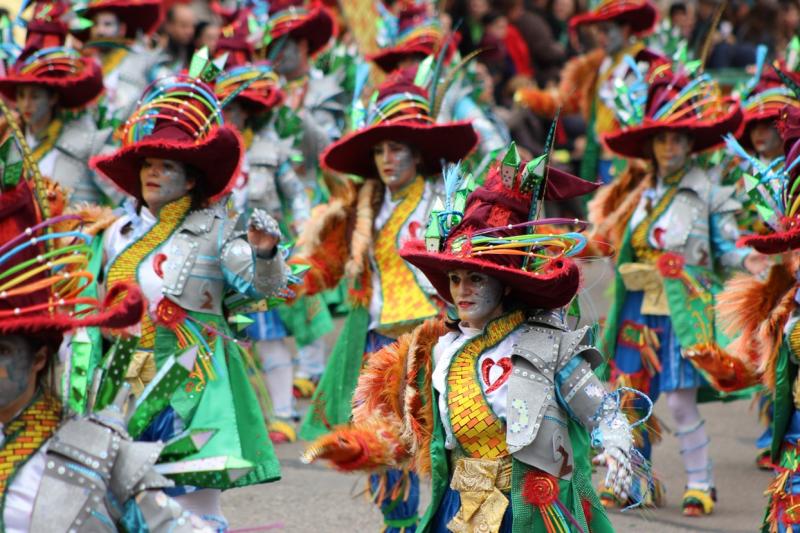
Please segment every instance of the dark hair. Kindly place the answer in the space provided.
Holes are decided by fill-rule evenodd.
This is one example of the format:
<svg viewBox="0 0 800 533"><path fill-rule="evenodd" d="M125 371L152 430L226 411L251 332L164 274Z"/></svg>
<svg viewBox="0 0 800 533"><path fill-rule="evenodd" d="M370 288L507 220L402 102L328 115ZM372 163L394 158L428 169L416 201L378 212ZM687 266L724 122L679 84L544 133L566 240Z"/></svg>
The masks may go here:
<svg viewBox="0 0 800 533"><path fill-rule="evenodd" d="M507 17L504 13L496 10L491 10L481 18L481 24L484 28L489 25L497 21L498 19Z"/></svg>
<svg viewBox="0 0 800 533"><path fill-rule="evenodd" d="M685 3L681 2L675 2L670 5L669 11L669 18L672 19L675 15L680 14L684 14L688 13L687 7Z"/></svg>

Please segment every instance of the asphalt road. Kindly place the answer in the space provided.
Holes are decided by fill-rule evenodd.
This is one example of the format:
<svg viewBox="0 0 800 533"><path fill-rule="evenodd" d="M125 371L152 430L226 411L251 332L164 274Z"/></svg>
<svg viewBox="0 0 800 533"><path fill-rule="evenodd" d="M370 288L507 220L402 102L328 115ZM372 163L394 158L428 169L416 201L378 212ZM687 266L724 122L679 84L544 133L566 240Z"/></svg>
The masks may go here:
<svg viewBox="0 0 800 533"><path fill-rule="evenodd" d="M709 404L701 406L711 440L711 450L719 501L712 516L700 518L685 518L680 513L680 503L685 480L676 438L667 432L655 452L654 469L667 487L667 504L663 508L631 511L626 513L612 512L611 519L618 531L665 533L690 531L709 532L751 533L758 530L765 506L764 491L772 478L770 473L757 470L754 464L756 452L753 443L760 431L755 413L748 400L722 404ZM379 532L382 523L380 514L364 495L365 479L363 475L337 473L320 464L304 465L298 460L304 445L297 443L278 447L277 452L282 464L283 478L277 483L234 490L223 494L223 508L234 532L277 531L304 533L333 532ZM591 309L593 314L605 313L603 291L608 285L608 272L601 263L588 269L585 285L589 298L584 297L584 309ZM669 426L671 418L660 401L655 413ZM602 473L598 472L595 479L601 479Z"/></svg>

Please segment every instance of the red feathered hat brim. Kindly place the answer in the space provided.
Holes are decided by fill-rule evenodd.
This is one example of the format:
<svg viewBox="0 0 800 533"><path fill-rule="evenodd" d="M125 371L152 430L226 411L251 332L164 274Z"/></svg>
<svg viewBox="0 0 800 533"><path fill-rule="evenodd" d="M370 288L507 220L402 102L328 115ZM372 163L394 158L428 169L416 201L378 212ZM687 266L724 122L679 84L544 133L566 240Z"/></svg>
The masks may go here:
<svg viewBox="0 0 800 533"><path fill-rule="evenodd" d="M97 13L108 11L114 13L120 21L126 25L126 31L125 38L134 40L139 32L149 36L158 29L163 19L162 0L107 0L102 2L88 6L81 16L91 20ZM70 32L80 41L85 42L90 39L90 29Z"/></svg>
<svg viewBox="0 0 800 533"><path fill-rule="evenodd" d="M82 316L77 316L67 313L40 313L28 315L22 314L17 316L4 311L0 320L0 334L6 335L24 333L29 334L62 333L83 327L97 327L117 329L127 328L136 324L141 320L144 310L144 301L140 289L135 285L123 283L118 283L110 288L100 309L96 312Z"/></svg>
<svg viewBox="0 0 800 533"><path fill-rule="evenodd" d="M283 102L284 98L284 94L277 86L266 92L254 90L245 90L238 94L234 100L241 103L251 112L256 114L268 112ZM221 100L225 100L222 96Z"/></svg>
<svg viewBox="0 0 800 533"><path fill-rule="evenodd" d="M271 35L273 44L286 35L297 40L306 39L309 44L308 54L313 55L325 47L336 32L336 23L334 17L326 7L318 5L311 8L307 15L297 20L281 24L274 28Z"/></svg>
<svg viewBox="0 0 800 533"><path fill-rule="evenodd" d="M43 75L37 76L13 72L0 79L0 93L11 101L15 101L17 88L21 85L34 85L44 87L57 93L59 97L58 103L62 108L73 109L85 107L101 95L104 89L102 70L96 61L90 58L81 58L84 67L79 74L68 76L53 76Z"/></svg>
<svg viewBox="0 0 800 533"><path fill-rule="evenodd" d="M640 2L629 1L610 2L596 10L576 15L570 18L569 23L570 30L576 30L579 26L609 21L628 24L633 34L638 35L651 32L660 17L657 8L648 1Z"/></svg>
<svg viewBox="0 0 800 533"><path fill-rule="evenodd" d="M379 174L374 162L373 148L381 142L389 140L410 145L419 152L421 159L419 171L426 175L438 174L442 168L441 160L456 162L466 157L475 148L479 137L469 121L462 121L442 124L414 123L408 122L389 124L379 124L355 131L329 146L322 154L321 160L324 167L337 172L356 175L366 178L378 178Z"/></svg>
<svg viewBox="0 0 800 533"><path fill-rule="evenodd" d="M438 53L439 42L432 42L428 39L417 40L390 47L386 47L375 53L366 55L366 59L375 63L384 72L388 74L400 68L400 63L406 59L416 56L426 57ZM450 42L449 48L444 61L449 61L452 56L457 50L456 36ZM444 37L442 42L447 41Z"/></svg>
<svg viewBox="0 0 800 533"><path fill-rule="evenodd" d="M604 136L604 141L610 150L625 157L644 159L650 158L651 146L651 140L658 134L665 131L681 131L689 134L693 137L692 153L700 153L718 147L724 143L723 136L728 133L737 134L742 123L742 111L738 104L731 102L728 112L717 120L704 122L690 119L668 123L646 119L642 125L622 130Z"/></svg>
<svg viewBox="0 0 800 533"><path fill-rule="evenodd" d="M400 251L401 257L422 271L443 299L453 304L448 273L457 269L480 272L496 279L511 290L510 296L517 300L538 308L553 309L566 306L577 294L580 284L580 273L576 264L568 258L554 260L551 264L534 272L525 271L518 268L504 265L474 257L462 257L440 252L431 253L426 250L423 241L407 241Z"/></svg>
<svg viewBox="0 0 800 533"><path fill-rule="evenodd" d="M763 254L771 255L781 253L800 248L800 226L785 231L777 232L766 235L751 235L743 237L736 244L744 247L750 247Z"/></svg>
<svg viewBox="0 0 800 533"><path fill-rule="evenodd" d="M244 150L240 136L234 129L228 126L216 127L202 142L196 144L149 137L129 146L125 146L110 155L92 157L90 166L124 192L138 199L142 198L141 192L140 171L142 161L146 158L153 158L179 161L192 166L204 175L202 189L207 199L214 201L229 192L238 174Z"/></svg>

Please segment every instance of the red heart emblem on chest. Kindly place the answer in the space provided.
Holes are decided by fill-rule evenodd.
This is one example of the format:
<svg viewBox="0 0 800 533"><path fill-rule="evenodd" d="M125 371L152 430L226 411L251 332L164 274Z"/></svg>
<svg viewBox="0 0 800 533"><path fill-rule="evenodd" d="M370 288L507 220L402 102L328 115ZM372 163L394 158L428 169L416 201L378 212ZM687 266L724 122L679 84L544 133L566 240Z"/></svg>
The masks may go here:
<svg viewBox="0 0 800 533"><path fill-rule="evenodd" d="M496 362L490 358L485 358L481 364L481 374L484 382L488 387L485 391L485 395L493 392L503 385L509 378L512 368L512 363L510 357L505 357ZM495 365L502 369L502 374L492 382L490 380L491 371Z"/></svg>

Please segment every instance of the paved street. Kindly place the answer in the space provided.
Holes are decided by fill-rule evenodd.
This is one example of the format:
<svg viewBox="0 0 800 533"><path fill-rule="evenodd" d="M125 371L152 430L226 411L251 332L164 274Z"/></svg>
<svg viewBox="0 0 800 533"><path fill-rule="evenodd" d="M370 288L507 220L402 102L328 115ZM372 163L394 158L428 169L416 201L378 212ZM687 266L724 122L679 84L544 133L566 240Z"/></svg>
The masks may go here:
<svg viewBox="0 0 800 533"><path fill-rule="evenodd" d="M655 469L667 486L667 506L663 509L613 513L612 519L618 531L666 533L687 531L745 533L757 531L763 512L765 500L762 494L771 479L771 474L757 470L754 464L755 450L753 443L760 431L749 401L700 406L710 435L719 500L714 515L705 518L689 519L681 517L679 509L684 480L677 441L671 434L666 434L662 443L656 450ZM223 495L224 509L233 531L282 531L302 533L323 532L378 532L381 522L379 511L364 497L365 476L339 474L322 465L304 465L298 460L304 445L298 444L278 446L278 452L283 468L283 480L273 484L231 491ZM593 302L603 302L602 292L607 285L608 273L601 265L596 265L587 276L587 286ZM657 406L656 412L669 427L670 419L663 403Z"/></svg>

